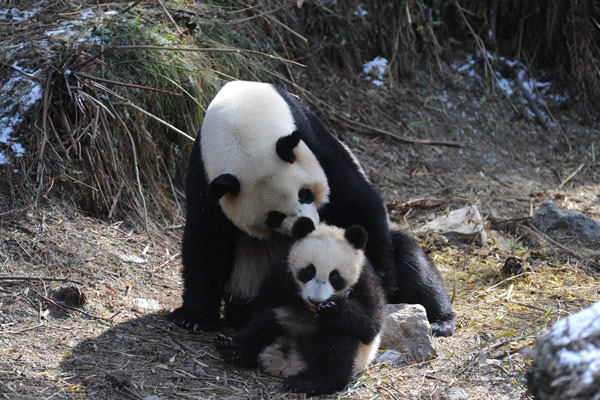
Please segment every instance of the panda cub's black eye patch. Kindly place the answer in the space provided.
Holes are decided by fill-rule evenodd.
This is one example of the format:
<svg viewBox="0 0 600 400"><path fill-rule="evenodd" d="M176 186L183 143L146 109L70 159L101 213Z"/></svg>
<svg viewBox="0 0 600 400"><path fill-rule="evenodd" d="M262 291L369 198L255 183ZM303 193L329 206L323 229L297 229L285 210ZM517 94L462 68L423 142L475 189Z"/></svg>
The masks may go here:
<svg viewBox="0 0 600 400"><path fill-rule="evenodd" d="M285 214L282 213L277 211L272 211L268 213L267 219L265 223L269 228L276 228L280 226L285 218Z"/></svg>
<svg viewBox="0 0 600 400"><path fill-rule="evenodd" d="M310 264L309 265L301 269L297 274L297 279L302 282L305 283L313 279L316 273L316 269L315 269L314 265Z"/></svg>
<svg viewBox="0 0 600 400"><path fill-rule="evenodd" d="M346 282L345 280L340 274L337 270L333 270L330 274L329 276L329 280L331 284L332 287L336 290L341 290L346 286Z"/></svg>
<svg viewBox="0 0 600 400"><path fill-rule="evenodd" d="M304 188L298 192L298 199L301 204L311 204L315 199L313 192L310 189Z"/></svg>

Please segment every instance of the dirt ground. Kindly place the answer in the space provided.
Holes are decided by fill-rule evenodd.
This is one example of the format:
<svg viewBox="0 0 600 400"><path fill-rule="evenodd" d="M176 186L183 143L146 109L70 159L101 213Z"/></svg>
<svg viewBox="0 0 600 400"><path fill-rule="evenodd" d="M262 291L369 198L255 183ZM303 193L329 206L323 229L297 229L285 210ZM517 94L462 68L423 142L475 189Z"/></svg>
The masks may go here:
<svg viewBox="0 0 600 400"><path fill-rule="evenodd" d="M413 233L431 217L468 204L478 205L485 217L489 240L481 246L468 243L454 245L433 234L418 234L419 241L437 263L449 289L458 318L456 333L451 338L433 338L440 357L420 365L396 366L375 362L367 371L357 376L343 392L325 398L456 399L527 399L526 380L530 349L536 337L558 319L600 300L599 276L584 261L591 258L600 261L598 249L583 249L577 242L553 244L526 224L541 202L551 200L560 208L582 212L600 222L600 165L590 149L600 147L600 132L577 117L569 104L550 108L558 125L548 132L527 115L526 106L493 90L480 88L462 74L450 72L443 77L432 73L414 87L377 87L367 82L346 81L336 76L305 84L310 92L355 119L389 132L421 139L453 141L463 145L459 148L401 143L362 127L322 114L333 132L351 147L382 194L395 222ZM12 195L6 181L0 183L0 396L7 398L129 398L133 399L200 398L306 398L301 394L283 392L280 379L252 370L239 370L223 363L214 347L215 332L190 334L165 321L165 315L180 304L180 244L183 214L178 223L151 234L133 229L129 220L110 223L80 214L68 199L59 200L51 193L35 207L30 199ZM508 257L515 257L525 269L515 276L502 275L501 269Z"/></svg>

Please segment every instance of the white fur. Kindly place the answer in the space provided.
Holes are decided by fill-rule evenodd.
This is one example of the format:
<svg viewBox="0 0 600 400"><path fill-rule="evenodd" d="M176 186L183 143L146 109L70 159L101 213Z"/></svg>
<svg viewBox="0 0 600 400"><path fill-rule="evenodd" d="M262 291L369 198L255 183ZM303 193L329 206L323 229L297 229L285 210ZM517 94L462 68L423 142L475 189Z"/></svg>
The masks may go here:
<svg viewBox="0 0 600 400"><path fill-rule="evenodd" d="M326 176L316 157L302 140L294 149L296 161L291 164L279 158L276 152L276 143L279 138L290 135L296 128L290 108L272 85L255 82L235 81L227 84L220 90L207 109L201 129L201 139L202 157L209 182L223 173L233 174L240 182L241 188L238 197L226 193L219 201L225 214L236 226L250 235L262 239L270 238L271 229L264 225L269 211L279 211L287 216L280 233L290 234L291 226L301 213L318 222L317 208L328 202L329 188ZM311 189L315 195L315 202L308 206L314 209L309 211L298 202L298 191L303 188Z"/></svg>
<svg viewBox="0 0 600 400"><path fill-rule="evenodd" d="M284 377L288 377L300 373L308 367L306 363L296 348L294 341L284 337L279 337L275 342L264 349L259 355L259 364L263 371ZM287 346L287 351L283 351Z"/></svg>
<svg viewBox="0 0 600 400"><path fill-rule="evenodd" d="M379 334L368 344L364 344L360 341L356 357L355 357L353 369L353 374L363 371L374 358L379 347L381 339L381 334Z"/></svg>
<svg viewBox="0 0 600 400"><path fill-rule="evenodd" d="M272 240L266 241L261 241L239 232L236 236L236 242L233 269L227 288L227 293L231 294L238 298L247 299L255 297L258 292L260 284L274 261L285 254L290 245L292 238L280 236L273 236Z"/></svg>
<svg viewBox="0 0 600 400"><path fill-rule="evenodd" d="M288 260L290 270L295 277L300 270L310 264L314 265L316 270L315 278L306 283L298 282L302 298L311 306L309 298L319 301L324 301L333 295L341 295L357 282L365 261L363 251L355 248L345 239L343 229L337 227L320 224L312 233L292 246ZM330 285L329 276L333 270L337 270L346 282L346 287L337 291Z"/></svg>
<svg viewBox="0 0 600 400"><path fill-rule="evenodd" d="M331 297L336 292L329 282L329 280L323 281L317 279L313 279L306 283L302 290L302 295L303 299L320 303L325 301Z"/></svg>

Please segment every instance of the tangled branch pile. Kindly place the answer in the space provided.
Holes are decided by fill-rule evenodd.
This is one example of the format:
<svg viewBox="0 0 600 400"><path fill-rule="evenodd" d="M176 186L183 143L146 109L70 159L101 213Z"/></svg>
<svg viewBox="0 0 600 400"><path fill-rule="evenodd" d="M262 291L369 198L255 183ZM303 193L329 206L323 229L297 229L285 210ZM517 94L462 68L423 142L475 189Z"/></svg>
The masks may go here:
<svg viewBox="0 0 600 400"><path fill-rule="evenodd" d="M162 1L99 5L94 1L50 2L42 9L37 8L30 19L14 22L18 29L0 34L0 44L8 50L2 57L5 72L16 62L37 70L36 78L43 89L43 101L37 112L21 125L21 134L29 153L17 159L19 174L6 167L9 184L17 197L41 199L50 193L72 198L81 209L110 220L126 219L135 223L168 225L178 222L181 191L191 141L198 129L205 107L225 80L250 79L275 82L318 106L301 85L324 70L356 80L365 62L381 55L389 60L385 78L391 87L422 69L441 74L444 61L451 61L457 50L496 52L519 60L532 68L544 69L555 80L571 83L572 96L596 119L600 98L599 2L591 0L534 1L486 0L369 1L265 0L249 3L225 2ZM34 9L38 3L26 1L19 5L23 9Z"/></svg>

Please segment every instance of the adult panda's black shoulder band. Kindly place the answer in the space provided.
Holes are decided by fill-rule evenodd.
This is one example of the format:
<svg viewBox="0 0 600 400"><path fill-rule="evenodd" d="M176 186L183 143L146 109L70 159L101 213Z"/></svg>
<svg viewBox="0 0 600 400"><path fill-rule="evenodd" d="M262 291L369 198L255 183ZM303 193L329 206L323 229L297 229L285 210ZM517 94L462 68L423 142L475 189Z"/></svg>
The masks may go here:
<svg viewBox="0 0 600 400"><path fill-rule="evenodd" d="M217 177L211 181L208 187L208 194L210 199L214 201L218 201L224 194L228 193L234 196L238 195L240 191L240 184L238 179L234 175L228 174L222 174Z"/></svg>
<svg viewBox="0 0 600 400"><path fill-rule="evenodd" d="M299 143L301 139L301 135L300 131L296 130L289 135L279 138L276 144L276 151L279 157L284 161L290 163L294 163L296 159L293 150Z"/></svg>

